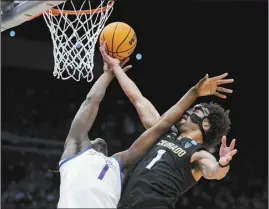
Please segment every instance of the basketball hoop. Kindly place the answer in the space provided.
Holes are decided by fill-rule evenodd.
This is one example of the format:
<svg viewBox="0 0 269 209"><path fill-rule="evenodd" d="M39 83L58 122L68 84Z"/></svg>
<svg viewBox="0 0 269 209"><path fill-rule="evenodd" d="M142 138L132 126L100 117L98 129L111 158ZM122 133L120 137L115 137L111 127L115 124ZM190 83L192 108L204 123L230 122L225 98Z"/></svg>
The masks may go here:
<svg viewBox="0 0 269 209"><path fill-rule="evenodd" d="M72 10L65 10L66 6L66 2L62 6L58 6L43 13L43 16L50 31L54 49L53 48L54 62L54 68L53 75L59 79L65 80L72 78L78 82L82 78L86 78L88 82L92 82L93 78L94 56L95 46L99 36L107 20L111 14L113 9L114 1L110 0L105 4L105 0L101 0L100 4L93 10L90 0L85 0L82 4L79 10L76 9L72 0L69 0Z"/></svg>

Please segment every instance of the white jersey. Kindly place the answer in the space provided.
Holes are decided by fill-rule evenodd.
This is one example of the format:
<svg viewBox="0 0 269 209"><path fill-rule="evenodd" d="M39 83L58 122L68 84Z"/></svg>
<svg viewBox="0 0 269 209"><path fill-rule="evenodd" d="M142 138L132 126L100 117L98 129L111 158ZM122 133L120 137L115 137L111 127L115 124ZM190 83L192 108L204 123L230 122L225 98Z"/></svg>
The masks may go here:
<svg viewBox="0 0 269 209"><path fill-rule="evenodd" d="M121 175L121 167L119 161L113 157L107 157L101 153L90 148L85 151L74 156L75 157L60 161L59 165L60 167L61 182L60 187L60 198L58 204L58 208L116 208L120 198L122 180Z"/></svg>

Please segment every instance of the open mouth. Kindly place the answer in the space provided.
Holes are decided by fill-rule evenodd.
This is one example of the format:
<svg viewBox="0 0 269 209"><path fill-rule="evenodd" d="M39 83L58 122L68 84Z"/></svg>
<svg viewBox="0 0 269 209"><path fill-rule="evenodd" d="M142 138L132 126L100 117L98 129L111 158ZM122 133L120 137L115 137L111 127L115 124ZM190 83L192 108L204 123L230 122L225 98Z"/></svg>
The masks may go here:
<svg viewBox="0 0 269 209"><path fill-rule="evenodd" d="M188 118L189 117L185 114L184 114L181 119L187 120Z"/></svg>
<svg viewBox="0 0 269 209"><path fill-rule="evenodd" d="M188 118L188 117L185 113L179 121L179 124L182 124L186 122Z"/></svg>

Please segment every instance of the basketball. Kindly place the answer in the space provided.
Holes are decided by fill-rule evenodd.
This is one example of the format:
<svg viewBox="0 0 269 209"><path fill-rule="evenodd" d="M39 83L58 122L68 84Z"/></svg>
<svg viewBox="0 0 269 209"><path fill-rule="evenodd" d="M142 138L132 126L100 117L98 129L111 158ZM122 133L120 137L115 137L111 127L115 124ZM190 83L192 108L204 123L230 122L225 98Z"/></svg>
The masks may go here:
<svg viewBox="0 0 269 209"><path fill-rule="evenodd" d="M121 60L130 56L133 52L137 44L137 40L135 32L128 24L121 22L114 22L109 24L103 29L103 30L100 35L100 44L101 46L105 40L106 42L106 50L109 55L120 60Z"/></svg>

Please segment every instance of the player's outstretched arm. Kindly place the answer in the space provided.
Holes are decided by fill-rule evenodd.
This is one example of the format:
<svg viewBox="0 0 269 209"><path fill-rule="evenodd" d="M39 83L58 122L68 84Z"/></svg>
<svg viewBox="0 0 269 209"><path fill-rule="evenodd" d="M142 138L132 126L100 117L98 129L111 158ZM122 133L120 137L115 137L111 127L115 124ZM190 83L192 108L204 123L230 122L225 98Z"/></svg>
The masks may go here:
<svg viewBox="0 0 269 209"><path fill-rule="evenodd" d="M127 169L135 165L152 146L157 141L159 137L167 131L184 113L194 102L198 96L197 92L195 87L192 87L180 100L179 102L169 109L157 123L157 124L145 131L131 146L128 150L116 154L121 160L124 168Z"/></svg>
<svg viewBox="0 0 269 209"><path fill-rule="evenodd" d="M91 143L87 136L89 131L92 126L98 112L100 102L101 102L105 94L107 88L114 76L109 72L105 71L94 84L81 105L72 122L71 127L64 145L64 152L61 159L65 159L73 156L78 152L91 145Z"/></svg>
<svg viewBox="0 0 269 209"><path fill-rule="evenodd" d="M153 126L159 121L160 117L160 115L156 109L149 100L144 97L134 82L128 77L124 71L119 65L115 65L115 67L111 68L119 83L124 92L136 109L136 110L139 115L141 121L146 129L147 129ZM110 65L114 63L115 59L110 57L106 52L105 49L105 44L100 47L100 51L103 57L103 59L107 61Z"/></svg>
<svg viewBox="0 0 269 209"><path fill-rule="evenodd" d="M228 172L230 168L229 163L232 159L232 158L237 152L236 148L234 150L235 144L235 139L232 141L229 147L226 146L226 137L224 136L222 140L222 143L219 154L220 154L220 158L218 162L215 157L211 154L208 152L203 150L195 153L193 154L192 159L198 166L199 167L195 170L194 175L197 180L202 176L207 179L215 180L219 180L225 177Z"/></svg>
<svg viewBox="0 0 269 209"><path fill-rule="evenodd" d="M93 124L97 115L99 108L100 103L104 97L106 90L108 86L111 82L114 76L109 70L109 66L104 62L104 72L95 83L86 97L72 122L71 127L64 146L64 152L61 159L65 159L71 157L77 153L83 150L91 145L91 143L87 136L87 135ZM128 59L124 59L119 65L123 67L128 61ZM129 70L132 66L127 66L122 69L125 71Z"/></svg>
<svg viewBox="0 0 269 209"><path fill-rule="evenodd" d="M148 99L144 97L136 85L126 74L119 66L114 68L113 67L113 72L122 88L124 92L127 96L136 109L142 123L146 129L147 129L153 126L159 121L160 117L160 115L156 109L153 105Z"/></svg>
<svg viewBox="0 0 269 209"><path fill-rule="evenodd" d="M224 92L231 93L233 90L223 88L217 86L220 84L229 83L233 82L233 79L223 79L229 74L225 73L225 74L211 78L207 75L202 79L198 82L198 84L193 87L173 106L164 114L157 124L143 133L131 146L127 151L118 154L122 161L122 164L128 167L135 164L151 147L158 139L161 135L167 131L184 113L195 101L199 96L203 96L214 95L218 96L222 98L226 98L226 96L218 92Z"/></svg>

